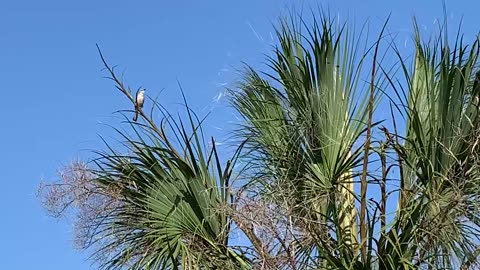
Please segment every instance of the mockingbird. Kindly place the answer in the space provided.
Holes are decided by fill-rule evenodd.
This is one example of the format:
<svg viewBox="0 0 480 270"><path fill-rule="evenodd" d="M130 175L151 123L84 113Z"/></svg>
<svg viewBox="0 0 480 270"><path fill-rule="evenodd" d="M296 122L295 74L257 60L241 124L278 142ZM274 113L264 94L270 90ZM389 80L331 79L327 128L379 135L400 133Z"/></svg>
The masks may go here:
<svg viewBox="0 0 480 270"><path fill-rule="evenodd" d="M143 108L144 100L144 94L145 90L143 89L139 89L136 94L135 105L135 114L133 118L133 121L137 121L138 117L138 113L141 108Z"/></svg>

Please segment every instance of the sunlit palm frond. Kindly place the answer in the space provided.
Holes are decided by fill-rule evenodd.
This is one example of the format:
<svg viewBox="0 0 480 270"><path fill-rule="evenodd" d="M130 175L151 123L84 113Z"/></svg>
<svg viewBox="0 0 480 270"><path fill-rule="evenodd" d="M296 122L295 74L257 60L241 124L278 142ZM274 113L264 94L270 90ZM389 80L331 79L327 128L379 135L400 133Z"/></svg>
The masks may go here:
<svg viewBox="0 0 480 270"><path fill-rule="evenodd" d="M478 136L478 98L480 91L478 84L478 76L475 72L478 68L478 39L470 48L463 44L463 38L458 37L453 48L448 45L448 38L444 32L432 43L422 44L418 29L416 35L416 55L413 70L409 71L403 64L406 75L409 95L405 112L407 123L405 143L399 154L404 161L400 200L394 228L399 239L390 238L389 252L412 262L417 262L418 266L429 265L436 269L458 267L477 250L480 240L480 227L471 208L477 205L479 190L478 179L474 172L479 170L477 159L478 150L473 146ZM402 253L392 251L400 245L404 247Z"/></svg>
<svg viewBox="0 0 480 270"><path fill-rule="evenodd" d="M315 232L328 235L330 225L339 241L351 244L337 246L336 248L345 248L345 252L353 256L357 240L357 223L352 170L360 164L362 144L358 140L365 130L368 115L367 104L367 96L359 91L359 82L366 49L361 51L358 40L348 32L347 25L335 28L333 22L325 18L319 22L315 20L312 27L308 27L304 21L298 23L284 21L277 31L279 45L275 50L275 56L269 59L270 73L260 74L248 67L243 80L236 91L232 91L234 106L246 121L239 132L240 137L248 139L247 146L250 151L247 159L258 166L256 177L277 201L285 201L298 209L300 215L321 223L326 227Z"/></svg>

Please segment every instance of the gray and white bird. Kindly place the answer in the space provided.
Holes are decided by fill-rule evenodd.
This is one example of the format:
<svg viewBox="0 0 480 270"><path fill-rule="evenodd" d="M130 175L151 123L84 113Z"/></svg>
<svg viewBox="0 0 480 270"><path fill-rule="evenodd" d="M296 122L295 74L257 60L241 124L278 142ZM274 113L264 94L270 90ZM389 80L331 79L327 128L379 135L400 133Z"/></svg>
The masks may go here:
<svg viewBox="0 0 480 270"><path fill-rule="evenodd" d="M144 102L144 94L145 90L140 88L137 90L135 102L135 114L133 118L133 121L137 121L139 112L139 110L143 108Z"/></svg>

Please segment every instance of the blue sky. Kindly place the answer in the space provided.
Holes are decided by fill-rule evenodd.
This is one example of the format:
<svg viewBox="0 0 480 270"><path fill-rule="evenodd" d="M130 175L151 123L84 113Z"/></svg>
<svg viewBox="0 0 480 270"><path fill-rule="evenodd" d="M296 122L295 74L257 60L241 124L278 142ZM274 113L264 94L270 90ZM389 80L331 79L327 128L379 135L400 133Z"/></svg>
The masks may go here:
<svg viewBox="0 0 480 270"><path fill-rule="evenodd" d="M239 77L236 71L242 67L241 61L260 66L273 43L271 36L273 23L293 5L298 9L317 4L313 1L281 1L277 0L207 1L3 1L0 5L0 87L3 101L0 107L3 123L0 134L2 195L0 199L0 269L35 269L64 270L95 269L86 259L87 254L73 250L71 223L67 220L59 222L46 216L35 195L39 182L56 180L56 170L76 158L88 159L91 155L88 149L103 148L99 135L111 138L114 132L106 125L119 123L119 117L112 112L128 108L125 99L116 92L111 82L103 78L102 66L94 44L99 43L109 63L119 65L118 70L125 71L126 82L134 88L144 86L152 97L165 89L160 95L163 104L175 111L181 101L176 80L180 82L192 106L200 113L212 112L207 124L207 133L218 135L220 142L229 124L235 121L220 94ZM376 33L388 14L392 12L389 31L398 34L397 42L408 49L411 41L412 16L418 16L421 28L428 33L435 28L434 19L442 17L442 3L438 0L371 1L332 1L317 2L342 19L347 17L360 23L369 17L372 33ZM464 23L463 32L471 38L479 29L478 14L480 4L477 0L463 1L446 0L449 20L455 25L463 15Z"/></svg>

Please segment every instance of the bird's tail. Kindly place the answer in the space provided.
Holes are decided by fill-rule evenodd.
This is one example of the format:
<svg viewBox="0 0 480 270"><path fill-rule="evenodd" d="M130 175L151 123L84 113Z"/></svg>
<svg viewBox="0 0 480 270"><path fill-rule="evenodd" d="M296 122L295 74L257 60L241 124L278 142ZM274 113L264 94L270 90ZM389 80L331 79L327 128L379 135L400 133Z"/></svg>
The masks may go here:
<svg viewBox="0 0 480 270"><path fill-rule="evenodd" d="M138 112L135 112L133 119L134 122L136 122L138 118Z"/></svg>

